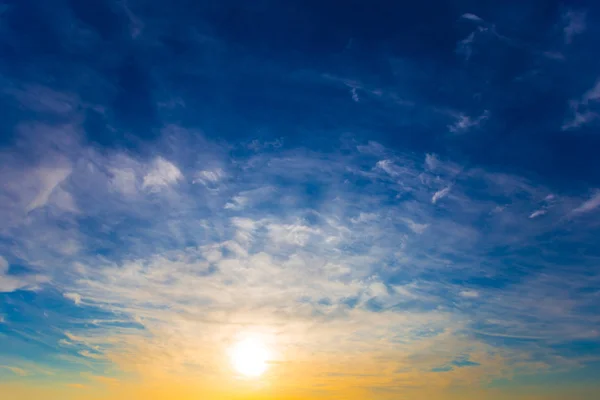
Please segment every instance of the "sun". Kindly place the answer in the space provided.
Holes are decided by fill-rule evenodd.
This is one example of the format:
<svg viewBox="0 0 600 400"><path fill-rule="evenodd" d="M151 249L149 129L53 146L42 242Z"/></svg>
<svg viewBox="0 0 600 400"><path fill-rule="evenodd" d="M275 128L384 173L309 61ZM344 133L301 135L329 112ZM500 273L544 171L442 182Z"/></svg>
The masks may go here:
<svg viewBox="0 0 600 400"><path fill-rule="evenodd" d="M236 343L230 350L230 357L233 367L241 374L247 377L259 377L267 370L270 354L268 349L260 339L254 338L246 338Z"/></svg>

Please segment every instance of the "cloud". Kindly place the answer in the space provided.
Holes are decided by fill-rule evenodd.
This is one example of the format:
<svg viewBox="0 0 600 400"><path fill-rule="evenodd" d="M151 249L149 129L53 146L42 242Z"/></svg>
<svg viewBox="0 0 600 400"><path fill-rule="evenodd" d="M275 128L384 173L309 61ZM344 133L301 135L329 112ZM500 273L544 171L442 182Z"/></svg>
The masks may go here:
<svg viewBox="0 0 600 400"><path fill-rule="evenodd" d="M469 60L472 54L472 43L474 42L476 33L475 31L470 33L467 37L458 42L456 50L456 53L464 56L465 60Z"/></svg>
<svg viewBox="0 0 600 400"><path fill-rule="evenodd" d="M212 187L219 182L225 177L225 172L221 168L217 168L213 170L203 170L196 173L193 183L199 183L203 185L208 187Z"/></svg>
<svg viewBox="0 0 600 400"><path fill-rule="evenodd" d="M357 93L357 89L356 87L352 87L351 90L352 100L356 102L359 102L359 97Z"/></svg>
<svg viewBox="0 0 600 400"><path fill-rule="evenodd" d="M445 197L450 193L451 187L449 186L447 187L442 189L438 191L432 196L431 201L432 204L435 204L440 200Z"/></svg>
<svg viewBox="0 0 600 400"><path fill-rule="evenodd" d="M157 157L154 161L149 172L143 177L143 187L152 190L161 189L159 188L172 185L183 179L183 175L179 169L172 163L161 157Z"/></svg>
<svg viewBox="0 0 600 400"><path fill-rule="evenodd" d="M478 16L474 14L468 13L466 13L462 15L461 18L476 22L483 22L483 19Z"/></svg>
<svg viewBox="0 0 600 400"><path fill-rule="evenodd" d="M565 25L563 29L564 35L564 39L565 43L570 44L575 36L583 33L586 29L586 18L587 16L585 12L579 11L569 10L563 17Z"/></svg>
<svg viewBox="0 0 600 400"><path fill-rule="evenodd" d="M547 212L547 210L545 209L539 209L541 210L537 210L531 213L529 216L530 219L533 219L546 214Z"/></svg>
<svg viewBox="0 0 600 400"><path fill-rule="evenodd" d="M600 191L598 191L592 195L591 198L582 203L582 204L573 210L574 215L575 214L582 214L590 212L594 210L600 206Z"/></svg>
<svg viewBox="0 0 600 400"><path fill-rule="evenodd" d="M414 233L421 234L429 227L429 224L420 224L416 223L410 219L406 218L402 219L407 225Z"/></svg>
<svg viewBox="0 0 600 400"><path fill-rule="evenodd" d="M28 375L27 371L21 368L9 366L0 365L0 368L7 370L14 374L22 377Z"/></svg>
<svg viewBox="0 0 600 400"><path fill-rule="evenodd" d="M598 101L600 98L600 80L598 80L593 87L583 94L581 101L581 104L586 105L587 105L592 101Z"/></svg>
<svg viewBox="0 0 600 400"><path fill-rule="evenodd" d="M142 33L144 28L144 24L131 10L126 1L124 1L120 3L121 8L122 6L123 11L129 20L129 26L132 39L137 39Z"/></svg>
<svg viewBox="0 0 600 400"><path fill-rule="evenodd" d="M483 114L475 118L473 118L462 113L456 114L456 122L448 126L449 130L454 133L463 133L478 127L485 121L489 118L489 112L485 110Z"/></svg>
<svg viewBox="0 0 600 400"><path fill-rule="evenodd" d="M65 293L63 296L68 299L72 300L76 305L80 305L81 303L81 297L79 294L75 293Z"/></svg>
<svg viewBox="0 0 600 400"><path fill-rule="evenodd" d="M249 206L254 206L263 202L269 198L275 191L273 187L269 186L265 186L258 188L239 192L238 194L234 196L225 204L224 208L231 210L241 210Z"/></svg>
<svg viewBox="0 0 600 400"><path fill-rule="evenodd" d="M434 154L426 154L425 163L427 169L432 170L436 170L436 169L439 165L439 161L436 155Z"/></svg>
<svg viewBox="0 0 600 400"><path fill-rule="evenodd" d="M374 213L370 213L360 212L357 218L351 218L351 222L354 223L366 223L374 221L378 219L378 215Z"/></svg>
<svg viewBox="0 0 600 400"><path fill-rule="evenodd" d="M459 294L461 297L468 298L478 298L479 296L479 292L475 290L464 290L459 293Z"/></svg>
<svg viewBox="0 0 600 400"><path fill-rule="evenodd" d="M137 193L137 177L136 173L134 169L125 167L126 168L111 168L109 171L112 176L110 179L110 186L115 190L123 194L128 195L133 195Z"/></svg>
<svg viewBox="0 0 600 400"><path fill-rule="evenodd" d="M66 192L57 190L60 184L68 178L72 171L70 167L48 168L42 167L37 169L36 173L39 184L39 190L36 196L26 207L26 212L30 212L36 209L44 206L49 202L50 196L54 193L58 193L61 195L57 198L56 205L63 209L70 211L76 211L76 208L70 195Z"/></svg>
<svg viewBox="0 0 600 400"><path fill-rule="evenodd" d="M572 116L563 123L562 130L566 130L575 129L588 124L597 119L600 115L591 108L600 100L600 80L598 80L594 86L583 94L580 99L572 100L570 102L570 109Z"/></svg>
<svg viewBox="0 0 600 400"><path fill-rule="evenodd" d="M23 274L17 275L9 274L9 263L4 257L0 256L0 293L9 293L18 290L31 290L36 289L39 285L48 281L48 278L41 275L33 274Z"/></svg>

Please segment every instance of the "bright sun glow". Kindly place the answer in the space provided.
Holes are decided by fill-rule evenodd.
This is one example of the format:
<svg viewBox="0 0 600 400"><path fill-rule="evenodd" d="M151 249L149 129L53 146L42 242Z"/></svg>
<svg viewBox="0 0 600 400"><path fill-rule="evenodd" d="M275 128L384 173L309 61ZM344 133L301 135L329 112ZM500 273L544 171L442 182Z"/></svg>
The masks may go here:
<svg viewBox="0 0 600 400"><path fill-rule="evenodd" d="M269 358L269 352L265 345L258 339L252 338L248 338L239 342L233 346L230 352L231 361L233 366L239 373L248 377L257 377L263 374L267 368L267 362Z"/></svg>

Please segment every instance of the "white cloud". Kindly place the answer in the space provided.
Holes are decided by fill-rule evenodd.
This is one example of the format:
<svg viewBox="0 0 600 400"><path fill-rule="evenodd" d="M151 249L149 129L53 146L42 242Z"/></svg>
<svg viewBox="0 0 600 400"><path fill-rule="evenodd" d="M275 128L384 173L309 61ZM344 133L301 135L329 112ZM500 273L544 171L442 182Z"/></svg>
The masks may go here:
<svg viewBox="0 0 600 400"><path fill-rule="evenodd" d="M593 87L584 93L580 99L570 101L570 108L573 115L562 124L562 129L565 130L575 129L587 124L599 118L600 116L597 112L590 110L591 103L596 103L600 98L600 80L598 80Z"/></svg>
<svg viewBox="0 0 600 400"><path fill-rule="evenodd" d="M392 160L387 159L381 160L376 163L376 168L381 170L385 172L389 175L393 177L398 177L402 176L406 178L410 176L415 177L416 175L414 170L411 165L404 165L400 166L395 164Z"/></svg>
<svg viewBox="0 0 600 400"><path fill-rule="evenodd" d="M434 154L426 154L425 162L426 168L432 171L434 171L439 165L439 161L436 155Z"/></svg>
<svg viewBox="0 0 600 400"><path fill-rule="evenodd" d="M372 222L377 220L378 219L378 215L374 213L368 213L360 212L358 217L354 218L351 218L351 222L355 223L359 223Z"/></svg>
<svg viewBox="0 0 600 400"><path fill-rule="evenodd" d="M587 106L590 101L598 101L600 98L600 80L597 80L597 81L594 86L585 93L582 97L581 103Z"/></svg>
<svg viewBox="0 0 600 400"><path fill-rule="evenodd" d="M454 133L463 133L478 127L485 121L489 118L489 112L485 110L483 114L475 118L473 118L462 113L455 115L456 121L452 124L447 126L449 130Z"/></svg>
<svg viewBox="0 0 600 400"><path fill-rule="evenodd" d="M38 275L31 274L17 275L9 275L9 264L4 257L0 256L0 293L8 293L22 289L34 289L41 283L47 282L48 278Z"/></svg>
<svg viewBox="0 0 600 400"><path fill-rule="evenodd" d="M566 25L563 30L565 43L570 44L575 36L580 34L584 32L586 28L586 13L581 11L576 11L570 10L562 17Z"/></svg>
<svg viewBox="0 0 600 400"><path fill-rule="evenodd" d="M356 102L359 102L359 97L357 93L357 89L356 87L352 87L351 90L352 100Z"/></svg>
<svg viewBox="0 0 600 400"><path fill-rule="evenodd" d="M408 218L403 218L403 220L407 225L414 233L421 234L429 227L429 224L419 224Z"/></svg>
<svg viewBox="0 0 600 400"><path fill-rule="evenodd" d="M472 43L474 42L475 38L475 31L470 33L467 37L457 43L456 53L461 54L465 57L465 60L469 60L472 54Z"/></svg>
<svg viewBox="0 0 600 400"><path fill-rule="evenodd" d="M476 22L483 22L483 19L476 15L471 13L466 13L462 15L461 18L469 20Z"/></svg>
<svg viewBox="0 0 600 400"><path fill-rule="evenodd" d="M121 5L124 12L127 16L129 20L129 27L131 36L134 40L139 37L143 31L144 27L144 23L133 13L124 0Z"/></svg>
<svg viewBox="0 0 600 400"><path fill-rule="evenodd" d="M382 161L377 162L376 167L380 169L381 169L387 173L392 176L395 176L399 174L394 170L393 166L394 166L393 162L390 160L380 160Z"/></svg>
<svg viewBox="0 0 600 400"><path fill-rule="evenodd" d="M174 184L183 179L183 175L179 169L172 163L161 157L156 157L150 170L143 178L143 187L146 188L154 189Z"/></svg>
<svg viewBox="0 0 600 400"><path fill-rule="evenodd" d="M498 205L494 207L490 213L493 214L501 213L502 212L506 209L506 206L502 206Z"/></svg>
<svg viewBox="0 0 600 400"><path fill-rule="evenodd" d="M112 178L110 178L110 184L113 189L123 194L128 195L133 195L137 193L137 178L135 170L132 168L124 167L126 168L111 168L110 173L112 174Z"/></svg>
<svg viewBox="0 0 600 400"><path fill-rule="evenodd" d="M479 296L479 292L475 290L464 290L459 293L459 294L461 297L468 298L478 298Z"/></svg>
<svg viewBox="0 0 600 400"><path fill-rule="evenodd" d="M240 192L234 196L225 204L224 208L227 209L239 211L249 206L255 205L265 201L274 193L274 189L270 186L266 186L255 189Z"/></svg>
<svg viewBox="0 0 600 400"><path fill-rule="evenodd" d="M450 186L436 192L431 199L432 204L435 204L440 200L445 197L450 193L451 188Z"/></svg>
<svg viewBox="0 0 600 400"><path fill-rule="evenodd" d="M271 240L276 243L282 243L297 246L305 246L313 235L320 233L319 231L307 226L299 224L269 224L267 227Z"/></svg>
<svg viewBox="0 0 600 400"><path fill-rule="evenodd" d="M545 209L541 209L533 212L529 215L529 218L532 219L537 218L537 217L545 215L547 212L547 210Z"/></svg>
<svg viewBox="0 0 600 400"><path fill-rule="evenodd" d="M592 197L573 210L574 215L575 214L581 214L589 212L594 210L600 206L600 191L597 191Z"/></svg>
<svg viewBox="0 0 600 400"><path fill-rule="evenodd" d="M72 300L76 305L78 305L80 304L82 299L81 297L82 296L77 293L64 293L63 296L68 299Z"/></svg>
<svg viewBox="0 0 600 400"><path fill-rule="evenodd" d="M374 155L379 156L385 153L386 150L384 146L383 146L379 143L374 141L370 141L365 145L360 145L356 146L357 150L361 153Z"/></svg>
<svg viewBox="0 0 600 400"><path fill-rule="evenodd" d="M575 129L588 124L593 121L599 118L600 116L599 114L594 112L588 111L583 112L575 111L574 115L572 119L565 122L562 126L562 130L566 130Z"/></svg>
<svg viewBox="0 0 600 400"><path fill-rule="evenodd" d="M196 173L193 183L199 183L205 186L211 186L221 181L225 176L225 172L221 168L217 168L212 170L203 170Z"/></svg>
<svg viewBox="0 0 600 400"><path fill-rule="evenodd" d="M36 173L39 184L38 192L34 199L30 202L26 208L26 212L29 212L44 206L48 203L50 197L60 184L68 178L72 171L71 167L65 167L49 168L43 167L36 170ZM61 197L57 203L59 207L72 211L75 207L73 203L72 199L68 193L62 192Z"/></svg>

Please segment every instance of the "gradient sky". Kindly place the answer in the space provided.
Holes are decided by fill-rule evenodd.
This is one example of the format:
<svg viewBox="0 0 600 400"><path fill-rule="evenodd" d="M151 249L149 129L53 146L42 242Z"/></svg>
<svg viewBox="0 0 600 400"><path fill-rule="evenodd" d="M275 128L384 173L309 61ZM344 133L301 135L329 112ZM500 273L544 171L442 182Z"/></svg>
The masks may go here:
<svg viewBox="0 0 600 400"><path fill-rule="evenodd" d="M0 7L0 397L4 400L318 399L361 400L598 399L600 369L600 57L600 5L593 1L526 0L522 1L140 0L1 0ZM244 378L232 369L227 350L246 337L259 337L272 352L267 372L257 379Z"/></svg>

